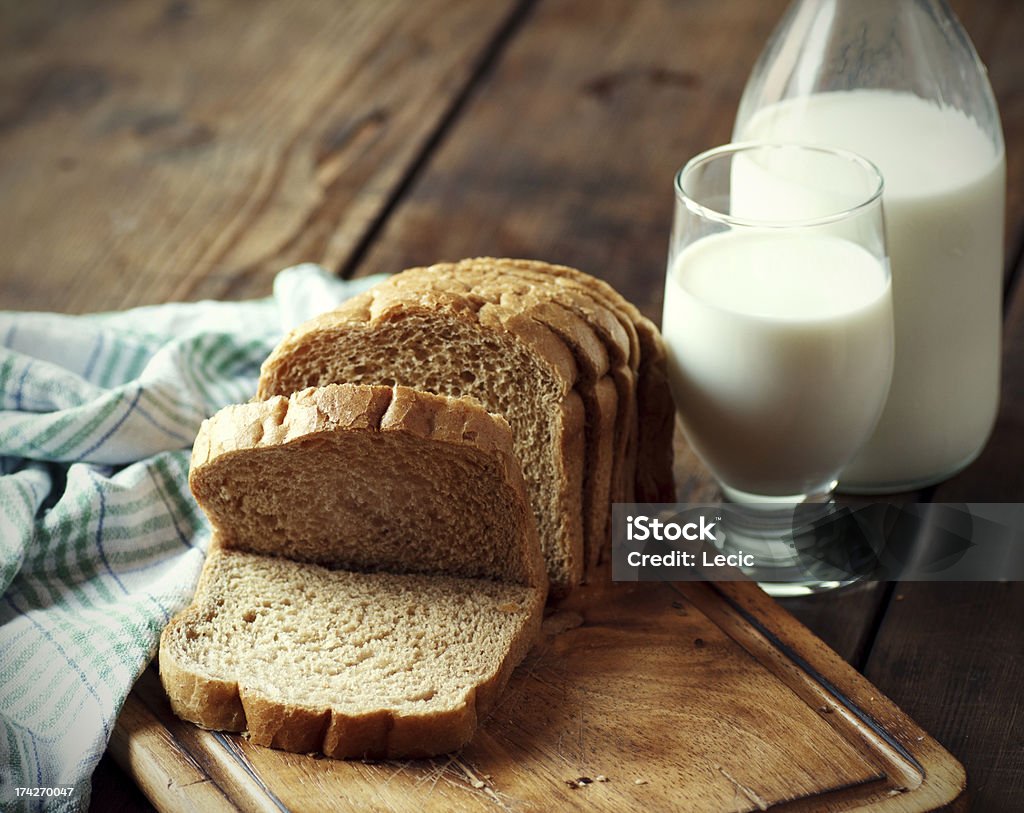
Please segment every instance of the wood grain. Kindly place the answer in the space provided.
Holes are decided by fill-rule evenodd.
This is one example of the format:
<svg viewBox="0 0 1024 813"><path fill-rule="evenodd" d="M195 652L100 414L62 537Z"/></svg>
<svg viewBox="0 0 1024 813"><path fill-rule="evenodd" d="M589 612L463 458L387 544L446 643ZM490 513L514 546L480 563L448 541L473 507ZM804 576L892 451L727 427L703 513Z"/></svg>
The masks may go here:
<svg viewBox="0 0 1024 813"><path fill-rule="evenodd" d="M516 6L513 0L477 3L448 0L275 3L240 0L148 2L75 4L73 14L41 13L30 4L4 4L1 28L5 31L0 76L0 187L6 204L0 224L0 307L79 312L202 297L229 298L267 294L274 271L307 259L340 269L379 215Z"/></svg>
<svg viewBox="0 0 1024 813"><path fill-rule="evenodd" d="M858 674L750 584L732 585L722 591L703 584L613 584L606 573L562 603L545 622L545 637L516 672L503 699L469 746L458 754L437 760L369 763L319 759L252 746L242 738L204 732L175 718L153 673L147 674L129 700L127 724L151 757L142 780L159 810L172 810L178 785L167 776L203 776L243 810L321 810L326 799L340 809L387 811L586 810L777 810L787 813L818 810L926 811L959 794L963 775L956 762Z"/></svg>

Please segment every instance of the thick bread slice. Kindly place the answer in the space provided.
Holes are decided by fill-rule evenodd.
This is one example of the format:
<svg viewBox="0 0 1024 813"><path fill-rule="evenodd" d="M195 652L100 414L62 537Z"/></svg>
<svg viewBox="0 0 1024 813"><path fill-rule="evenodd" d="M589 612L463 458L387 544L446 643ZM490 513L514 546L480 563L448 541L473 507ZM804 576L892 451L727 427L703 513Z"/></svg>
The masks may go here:
<svg viewBox="0 0 1024 813"><path fill-rule="evenodd" d="M338 571L276 558L226 550L213 546L194 603L171 621L160 640L160 674L176 714L208 729L248 732L253 743L301 753L318 751L335 758L408 758L438 755L465 746L539 633L544 599L543 589L478 579Z"/></svg>
<svg viewBox="0 0 1024 813"><path fill-rule="evenodd" d="M385 282L291 332L264 363L258 388L261 399L333 382L404 385L443 395L471 395L489 411L504 416L511 425L515 451L524 472L553 590L562 594L581 581L583 571L582 494L585 413L581 397L576 390L577 366L566 345L528 310L513 310L461 291L438 288L420 291L403 290Z"/></svg>
<svg viewBox="0 0 1024 813"><path fill-rule="evenodd" d="M618 396L614 380L608 376L610 364L607 348L592 328L571 309L563 306L532 282L490 266L478 267L463 261L457 264L439 264L425 268L410 269L389 279L389 284L405 289L426 290L442 284L445 288L464 292L517 311L526 311L549 327L572 351L579 373L577 388L584 403L586 448L583 487L583 505L584 557L587 562L595 561L595 551L609 540L611 491L616 451Z"/></svg>
<svg viewBox="0 0 1024 813"><path fill-rule="evenodd" d="M204 424L196 443L190 480L199 504L210 516L216 532L194 602L163 631L160 647L160 675L176 713L205 727L248 732L255 743L301 752L320 750L333 757L401 758L436 755L465 745L538 633L546 592L546 573L507 423L465 399L449 399L401 388L333 385L283 398L226 408ZM285 553L329 562L429 572L439 569L489 578L334 570L273 555ZM389 524L389 499L410 497L409 515ZM466 518L483 511L484 521Z"/></svg>
<svg viewBox="0 0 1024 813"><path fill-rule="evenodd" d="M642 315L636 307L606 282L570 267L527 261L514 261L537 267L543 266L547 273L579 284L591 291L597 300L632 323L639 341L640 358L637 386L637 410L639 430L637 453L636 500L640 502L671 502L675 500L673 441L675 421L675 405L668 382L666 350L661 335L654 323Z"/></svg>
<svg viewBox="0 0 1024 813"><path fill-rule="evenodd" d="M543 584L546 572L507 422L464 399L449 399L403 388L333 385L226 408L203 423L193 448L190 485L223 546L348 569L484 577L528 585Z"/></svg>
<svg viewBox="0 0 1024 813"><path fill-rule="evenodd" d="M563 267L537 261L511 259L477 258L459 261L457 268L498 274L507 279L514 277L532 286L539 296L544 296L570 310L587 323L604 344L608 353L610 365L609 373L615 383L618 396L618 408L614 460L612 502L633 502L635 489L637 432L636 411L636 382L640 361L640 344L633 322L623 313L604 306L589 287L572 278L551 272ZM581 277L587 277L583 272L575 271Z"/></svg>

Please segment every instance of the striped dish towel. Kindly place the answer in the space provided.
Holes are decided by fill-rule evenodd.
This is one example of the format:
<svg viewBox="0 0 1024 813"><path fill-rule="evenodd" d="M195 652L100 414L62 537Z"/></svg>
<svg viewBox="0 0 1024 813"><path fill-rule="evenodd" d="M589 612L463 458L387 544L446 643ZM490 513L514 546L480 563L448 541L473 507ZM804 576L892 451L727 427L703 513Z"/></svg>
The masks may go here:
<svg viewBox="0 0 1024 813"><path fill-rule="evenodd" d="M155 654L162 626L189 601L202 564L210 532L187 487L190 446L201 421L226 404L247 401L254 394L260 365L284 331L375 283L374 278L342 282L316 266L303 264L279 273L270 299L237 303L207 302L146 307L125 312L82 316L0 311L0 724L0 808L4 811L83 811L88 805L91 775L102 754L128 691Z"/></svg>

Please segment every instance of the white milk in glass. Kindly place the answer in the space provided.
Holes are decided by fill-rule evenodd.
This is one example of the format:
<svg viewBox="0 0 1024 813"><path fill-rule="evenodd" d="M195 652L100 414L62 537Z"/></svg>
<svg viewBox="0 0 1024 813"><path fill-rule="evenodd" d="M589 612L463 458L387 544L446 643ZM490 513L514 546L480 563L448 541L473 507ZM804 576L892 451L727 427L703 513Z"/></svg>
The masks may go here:
<svg viewBox="0 0 1024 813"><path fill-rule="evenodd" d="M784 101L755 113L740 135L743 140L801 141L846 148L864 155L878 166L885 179L884 209L891 268L896 332L895 369L888 400L874 435L842 476L841 487L880 491L938 481L963 467L981 451L993 424L998 404L1005 156L970 118L955 109L941 107L910 94L881 90L820 93Z"/></svg>
<svg viewBox="0 0 1024 813"><path fill-rule="evenodd" d="M862 246L834 236L754 230L713 235L690 244L675 258L667 274L662 330L668 348L670 380L689 442L729 490L782 498L824 490L870 434L884 403L892 362L892 318L889 277L880 261Z"/></svg>

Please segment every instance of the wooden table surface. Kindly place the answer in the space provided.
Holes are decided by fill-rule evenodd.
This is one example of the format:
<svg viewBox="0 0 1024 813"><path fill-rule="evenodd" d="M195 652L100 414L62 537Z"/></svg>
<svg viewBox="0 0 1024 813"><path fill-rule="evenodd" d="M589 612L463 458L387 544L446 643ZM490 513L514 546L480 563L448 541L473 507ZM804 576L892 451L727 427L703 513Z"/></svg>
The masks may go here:
<svg viewBox="0 0 1024 813"><path fill-rule="evenodd" d="M184 299L266 296L276 270L299 261L315 261L348 276L482 254L535 257L575 265L608 281L658 319L672 201L671 175L690 155L728 140L736 105L753 61L785 6L784 0L399 0L276 2L249 0L0 3L0 308L87 312ZM783 604L955 754L967 766L970 810L1024 810L1024 584L877 584ZM1024 501L1024 177L1024 4L1017 0L953 3L987 66L1001 108L1009 164L1004 375L1001 410L995 432L981 459L955 478L916 497L934 501ZM115 766L106 759L96 775L93 810L150 808ZM707 474L694 461L680 497L696 500L715 496Z"/></svg>

